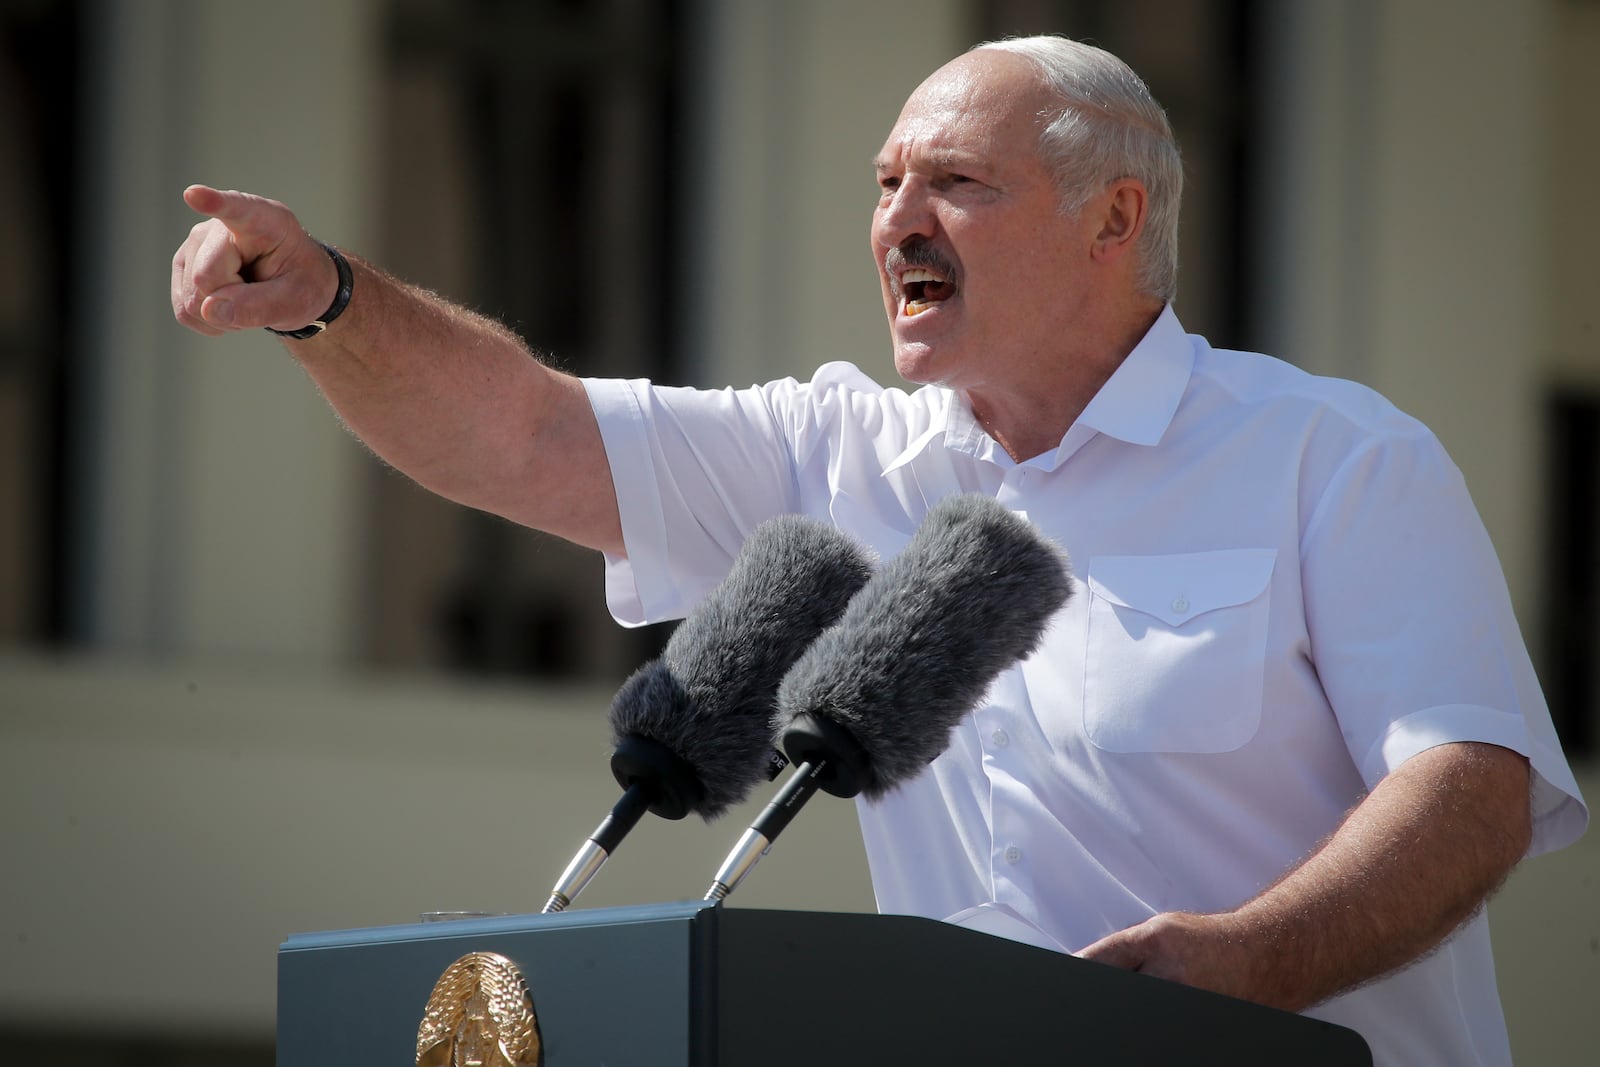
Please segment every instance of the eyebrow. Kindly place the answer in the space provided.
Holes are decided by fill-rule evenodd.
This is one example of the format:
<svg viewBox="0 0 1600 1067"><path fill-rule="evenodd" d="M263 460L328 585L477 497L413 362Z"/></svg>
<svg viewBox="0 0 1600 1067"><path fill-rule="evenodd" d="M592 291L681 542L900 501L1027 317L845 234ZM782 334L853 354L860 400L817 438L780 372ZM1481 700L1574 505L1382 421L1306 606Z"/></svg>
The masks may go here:
<svg viewBox="0 0 1600 1067"><path fill-rule="evenodd" d="M934 154L929 161L936 169L948 171L992 171L992 167L988 162L977 156L948 152ZM899 164L894 160L878 156L873 159L872 164L875 171L881 173L898 169Z"/></svg>

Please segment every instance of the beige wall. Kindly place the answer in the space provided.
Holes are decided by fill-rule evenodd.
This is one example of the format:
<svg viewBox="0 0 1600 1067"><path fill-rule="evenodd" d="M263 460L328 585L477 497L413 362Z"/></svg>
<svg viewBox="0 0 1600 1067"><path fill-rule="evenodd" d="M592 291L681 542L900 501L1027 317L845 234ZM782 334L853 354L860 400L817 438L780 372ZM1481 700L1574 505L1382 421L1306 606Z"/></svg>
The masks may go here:
<svg viewBox="0 0 1600 1067"><path fill-rule="evenodd" d="M1536 191L1545 210L1539 220L1543 297L1538 310L1544 330L1536 339L1539 357L1551 379L1600 391L1600 255L1600 209L1596 205L1596 177L1600 175L1600 15L1600 4L1567 2L1551 5L1547 77L1540 79L1539 113L1544 149L1541 183Z"/></svg>
<svg viewBox="0 0 1600 1067"><path fill-rule="evenodd" d="M8 852L0 889L0 1022L80 1026L87 1008L100 1027L271 1035L275 1008L275 950L289 933L410 922L430 910L540 911L564 866L620 795L609 774L606 689L541 690L394 679L385 682L184 664L155 667L102 659L56 661L0 659L7 711L0 718L0 837ZM873 908L852 804L818 795L730 901L737 906L866 912ZM758 805L753 801L716 824L646 818L575 905L587 907L699 898Z"/></svg>

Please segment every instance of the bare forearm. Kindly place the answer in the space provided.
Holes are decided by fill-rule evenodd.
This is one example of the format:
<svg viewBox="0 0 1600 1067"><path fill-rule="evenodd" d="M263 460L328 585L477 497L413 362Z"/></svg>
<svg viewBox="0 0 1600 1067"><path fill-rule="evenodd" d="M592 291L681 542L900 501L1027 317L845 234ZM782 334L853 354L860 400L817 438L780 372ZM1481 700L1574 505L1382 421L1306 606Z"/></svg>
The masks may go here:
<svg viewBox="0 0 1600 1067"><path fill-rule="evenodd" d="M1259 950L1252 952L1254 998L1297 1010L1398 968L1427 953L1478 910L1526 850L1529 836L1527 764L1518 754L1494 746L1457 743L1420 753L1377 787L1315 855L1232 916L1239 937Z"/></svg>
<svg viewBox="0 0 1600 1067"><path fill-rule="evenodd" d="M1211 915L1165 914L1085 948L1086 956L1289 1010L1300 1010L1401 967L1430 951L1481 906L1526 850L1529 834L1527 763L1520 755L1489 744L1450 744L1418 754L1382 782L1315 853L1264 892L1232 912Z"/></svg>
<svg viewBox="0 0 1600 1067"><path fill-rule="evenodd" d="M496 322L393 279L352 256L357 296L344 317L315 339L285 342L351 430L386 461L438 494L586 544L620 551L620 532L599 436L580 383L541 364L515 335ZM593 493L574 493L577 486L591 487Z"/></svg>

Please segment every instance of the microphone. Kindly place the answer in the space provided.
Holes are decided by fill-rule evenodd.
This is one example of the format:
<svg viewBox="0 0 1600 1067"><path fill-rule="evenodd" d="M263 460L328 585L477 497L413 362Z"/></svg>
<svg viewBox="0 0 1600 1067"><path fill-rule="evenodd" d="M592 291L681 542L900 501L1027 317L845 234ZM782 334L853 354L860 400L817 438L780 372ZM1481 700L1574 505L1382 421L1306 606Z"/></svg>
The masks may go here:
<svg viewBox="0 0 1600 1067"><path fill-rule="evenodd" d="M571 862L554 887L543 913L564 911L647 810L674 821L693 811L709 821L743 799L760 779L773 780L787 762L775 749L777 688L788 669L820 633L837 620L871 574L869 558L853 539L819 520L792 515L766 521L750 535L724 581L672 633L661 656L645 664L625 681L613 699L609 715L613 738L612 773L625 793Z"/></svg>
<svg viewBox="0 0 1600 1067"><path fill-rule="evenodd" d="M798 768L771 803L760 813L721 866L704 900L723 900L746 876L801 807L819 788L838 797L881 797L918 774L947 747L953 726L981 699L1000 671L1034 651L1049 621L1071 595L1070 560L1028 521L986 496L967 494L948 498L932 508L906 548L867 583L837 622L816 640L784 678L778 693L779 715L788 721L782 745Z"/></svg>

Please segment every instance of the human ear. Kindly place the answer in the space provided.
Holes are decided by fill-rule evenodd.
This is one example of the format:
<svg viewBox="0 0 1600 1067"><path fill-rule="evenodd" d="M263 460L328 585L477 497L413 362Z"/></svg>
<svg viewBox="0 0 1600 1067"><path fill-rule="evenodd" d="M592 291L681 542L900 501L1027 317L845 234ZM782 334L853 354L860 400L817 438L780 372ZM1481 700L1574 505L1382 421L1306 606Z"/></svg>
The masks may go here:
<svg viewBox="0 0 1600 1067"><path fill-rule="evenodd" d="M1148 195L1142 183L1133 178L1123 178L1112 183L1100 199L1102 210L1100 214L1101 227L1096 236L1092 252L1095 258L1107 261L1114 261L1132 253L1146 220L1148 208Z"/></svg>

